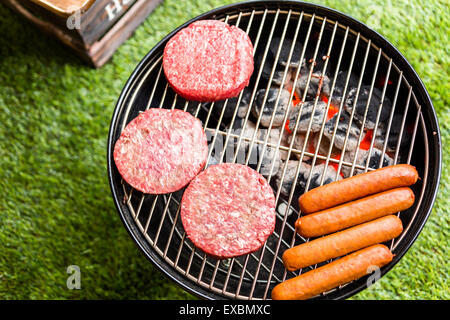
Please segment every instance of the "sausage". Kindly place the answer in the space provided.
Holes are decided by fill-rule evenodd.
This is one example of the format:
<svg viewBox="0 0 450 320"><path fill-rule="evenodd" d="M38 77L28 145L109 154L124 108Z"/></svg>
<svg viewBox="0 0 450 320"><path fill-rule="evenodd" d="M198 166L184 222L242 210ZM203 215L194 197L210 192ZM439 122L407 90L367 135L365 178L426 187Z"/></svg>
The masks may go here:
<svg viewBox="0 0 450 320"><path fill-rule="evenodd" d="M396 215L390 215L345 230L301 244L285 251L282 257L283 263L287 270L292 271L326 261L366 247L393 239L400 235L403 230L403 226L401 221Z"/></svg>
<svg viewBox="0 0 450 320"><path fill-rule="evenodd" d="M405 210L413 205L415 197L411 189L406 187L386 191L354 201L332 208L301 217L296 221L295 226L298 233L304 237L316 237L342 230L349 227L354 226L384 216Z"/></svg>
<svg viewBox="0 0 450 320"><path fill-rule="evenodd" d="M393 255L385 245L378 244L373 246L357 251L323 266L290 279L283 282L274 287L271 294L272 300L302 300L310 298L343 284L360 278L368 273L375 266L380 268L392 261Z"/></svg>
<svg viewBox="0 0 450 320"><path fill-rule="evenodd" d="M351 201L373 194L385 191L394 188L410 186L416 182L418 178L418 173L415 167L407 164L400 164L382 168L351 177L316 188L306 193L299 197L299 205L301 210L304 214L308 214L329 208Z"/></svg>

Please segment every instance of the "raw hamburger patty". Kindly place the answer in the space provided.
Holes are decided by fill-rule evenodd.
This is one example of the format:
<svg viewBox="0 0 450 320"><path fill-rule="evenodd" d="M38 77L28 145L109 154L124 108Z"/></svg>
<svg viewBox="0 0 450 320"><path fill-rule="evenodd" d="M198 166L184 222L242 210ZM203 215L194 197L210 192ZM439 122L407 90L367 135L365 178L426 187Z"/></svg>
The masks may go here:
<svg viewBox="0 0 450 320"><path fill-rule="evenodd" d="M193 23L181 30L170 39L165 47L163 57L163 67L165 75L169 83L176 93L188 100L200 101L204 102L221 100L237 96L247 85L254 69L253 56L253 46L248 36L243 30L220 21L212 20L202 20Z"/></svg>
<svg viewBox="0 0 450 320"><path fill-rule="evenodd" d="M219 259L235 257L258 250L274 230L275 224L275 197L272 189L264 177L254 170L244 165L238 164L224 163L209 167L193 179L184 193L181 204L181 219L188 238L199 248L208 254Z"/></svg>
<svg viewBox="0 0 450 320"><path fill-rule="evenodd" d="M121 175L131 186L145 193L156 194L163 194L176 191L188 184L200 171L205 165L208 151L206 135L199 119L184 111L153 108L142 113L127 125L115 145L114 152L114 161Z"/></svg>

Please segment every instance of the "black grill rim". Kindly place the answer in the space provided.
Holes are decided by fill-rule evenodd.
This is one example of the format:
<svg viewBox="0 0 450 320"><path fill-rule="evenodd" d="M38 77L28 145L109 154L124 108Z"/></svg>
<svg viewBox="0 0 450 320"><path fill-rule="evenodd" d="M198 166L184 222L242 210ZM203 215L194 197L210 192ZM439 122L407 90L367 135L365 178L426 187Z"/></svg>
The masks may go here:
<svg viewBox="0 0 450 320"><path fill-rule="evenodd" d="M111 119L107 145L107 160L108 178L115 205L127 231L143 254L164 274L184 289L194 295L203 299L224 299L224 297L191 282L170 266L151 247L129 215L124 214L125 205L120 200L113 181L115 176L113 155L114 143L117 138L117 121L130 90L144 68L153 58L155 52L161 49L170 38L181 29L193 22L205 18L214 19L218 16L225 14L230 15L245 10L283 9L287 10L291 9L326 17L345 25L371 39L373 44L382 49L395 63L413 88L418 101L423 102L421 111L424 117L427 131L429 155L429 180L425 190L422 207L424 212L418 216L398 248L398 253L390 263L381 269L381 277L396 265L412 245L420 233L430 215L438 190L441 172L442 160L442 147L438 119L430 97L425 86L414 69L402 54L387 40L380 34L356 19L339 11L320 5L299 1L246 1L217 8L191 19L171 32L155 45L137 66L126 83L117 102ZM344 288L313 299L346 299L359 292L367 287L366 280L368 275L351 283Z"/></svg>

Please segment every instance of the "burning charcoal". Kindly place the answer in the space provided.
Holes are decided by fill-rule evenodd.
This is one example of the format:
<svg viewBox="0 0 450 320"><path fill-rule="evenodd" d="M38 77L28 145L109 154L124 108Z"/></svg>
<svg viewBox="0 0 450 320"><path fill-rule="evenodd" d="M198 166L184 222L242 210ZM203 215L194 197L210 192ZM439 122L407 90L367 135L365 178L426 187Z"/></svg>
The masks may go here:
<svg viewBox="0 0 450 320"><path fill-rule="evenodd" d="M245 132L241 135L244 137L251 138L256 128L256 125L251 121L247 119L247 121L244 128L245 119L243 118L236 118L231 129L232 129L232 133L236 135L240 135L243 129L243 127Z"/></svg>
<svg viewBox="0 0 450 320"><path fill-rule="evenodd" d="M311 172L311 166L303 161L300 166L299 173L294 193L295 197L297 197L304 193L308 179L311 173L311 177L308 190L314 189L319 186L322 180L322 176L325 175L323 179L323 185L342 179L337 173L333 166L329 165L325 168L325 164L315 165ZM287 162L287 168L280 191L281 195L288 197L291 191L297 168L300 162L295 160L291 160L284 163L275 177L275 183L278 189L280 185L281 178L284 167Z"/></svg>
<svg viewBox="0 0 450 320"><path fill-rule="evenodd" d="M364 161L367 155L365 150L359 149L356 156L356 150L355 152L354 150L345 152L344 157L344 161L353 164L354 161L356 165L365 166L365 162ZM345 178L350 177L351 170L351 166L343 165L342 164L341 171ZM355 174L358 174L363 172L362 170L358 169L354 169Z"/></svg>
<svg viewBox="0 0 450 320"><path fill-rule="evenodd" d="M216 101L213 106L212 103L203 103L201 106L207 110L212 107L213 107L212 114L215 119L219 120L224 107L226 107L221 121L227 122L231 120L233 116L240 95L225 100ZM241 117L241 118L245 117L246 113L248 109L252 91L246 87L242 93L242 97L239 104L237 113L236 117ZM226 101L226 106L224 105Z"/></svg>
<svg viewBox="0 0 450 320"><path fill-rule="evenodd" d="M312 151L315 152L318 148L318 154L324 156L328 156L328 154L330 150L330 145L331 141L325 136L322 136L319 146L319 139L320 135L317 133L315 133L312 142ZM340 150L334 146L332 146L331 151L330 157L333 158L337 158L340 154Z"/></svg>
<svg viewBox="0 0 450 320"><path fill-rule="evenodd" d="M245 164L248 157L248 165L254 169L256 169L261 160L260 173L265 176L273 175L277 173L281 164L280 152L277 148L267 145L270 144L276 145L278 142L279 133L274 129L271 130L264 152L263 149L264 144L255 142L253 143L251 152L249 156L249 148L252 140L255 133L256 127L254 123L248 120L243 132L242 133L243 120L239 119L235 124L233 132L236 135L242 135L242 137L236 157L236 163ZM227 162L232 161L234 157L238 143L238 138L231 138L226 150ZM266 129L258 129L255 136L255 140L265 141L266 135L269 131Z"/></svg>
<svg viewBox="0 0 450 320"><path fill-rule="evenodd" d="M299 74L307 73L309 69L306 63L305 59L304 58L300 64L298 60L301 57L296 57L295 60L293 55L289 68L291 69L292 75L294 78L298 71ZM299 73L298 70L298 69L299 65L301 69ZM282 63L283 66L286 66L286 63Z"/></svg>
<svg viewBox="0 0 450 320"><path fill-rule="evenodd" d="M377 129L376 135L373 146L382 150L384 147L384 145L386 137L386 128L383 126L385 125L380 124ZM388 145L386 147L386 151L390 151Z"/></svg>
<svg viewBox="0 0 450 320"><path fill-rule="evenodd" d="M323 122L327 117L326 110L327 104L322 101L317 101L316 107L314 101L310 101L303 104L303 108L297 107L291 109L288 119L289 121L289 129L293 132L295 128L296 121L301 109L302 109L297 132L304 132L308 130L309 124L311 120L311 116L314 109L314 115L312 119L311 128L311 132L316 132L320 130Z"/></svg>
<svg viewBox="0 0 450 320"><path fill-rule="evenodd" d="M293 183L296 177L296 172L299 165L299 161L293 160L287 160L282 166L275 177L275 184L278 190L280 187L280 194L288 198L293 186ZM299 173L297 178L297 182L295 187L294 196L297 197L304 193L308 176L311 169L310 165L304 162L302 162L300 166ZM281 184L281 180L285 165L286 167L287 165L285 175Z"/></svg>
<svg viewBox="0 0 450 320"><path fill-rule="evenodd" d="M293 149L295 149L301 151L303 150L303 145L304 147L306 137L304 133L297 133L295 136L295 138L293 144ZM293 136L291 134L288 138L288 140L289 146L292 141ZM311 158L308 156L304 155L303 157L303 161L307 161ZM294 153L298 160L301 156L301 153L298 153L296 152ZM310 152L308 145L305 150L306 152Z"/></svg>
<svg viewBox="0 0 450 320"><path fill-rule="evenodd" d="M261 89L257 92L254 103L254 107L252 110L254 116L259 118L261 114L261 119L260 121L262 126L268 127L273 116L273 120L272 127L278 127L282 125L284 118L286 114L289 110L289 104L290 92L284 89L281 89L281 93L278 88L270 88L267 93L267 97L264 106L263 104L266 93L266 89ZM279 97L278 104L276 104L278 95L279 93Z"/></svg>
<svg viewBox="0 0 450 320"><path fill-rule="evenodd" d="M252 139L256 129L256 125L248 119L244 128L244 118L236 118L231 129L229 130L231 134L238 136L238 137L230 137L227 146L224 145L225 139L223 136L219 135L215 143L213 151L217 154L221 154L221 152L225 152L224 162L229 162L233 161L236 151L237 153L236 158L236 162L241 163L245 163L245 161L249 144L249 140ZM239 141L239 137L241 137L239 147L239 151L236 150Z"/></svg>
<svg viewBox="0 0 450 320"><path fill-rule="evenodd" d="M278 148L267 145L263 150L264 144L257 143L259 144L254 144L253 151L256 155L253 167L251 162L252 158L250 156L249 163L250 167L256 168L260 160L261 162L260 173L264 176L271 176L277 174L279 169L281 165L281 156ZM261 141L265 141L266 135L270 134L267 143L273 145L277 145L278 141L279 135L278 129L272 129L270 133L268 131L268 129L258 129L257 139Z"/></svg>
<svg viewBox="0 0 450 320"><path fill-rule="evenodd" d="M346 136L350 121L350 115L345 112L341 112L338 123L336 133L334 140L334 146L338 148L339 150L343 150ZM352 120L352 123L349 132L346 146L346 150L353 150L357 148L359 142L360 128ZM338 117L338 114L335 114L330 120L326 122L324 130L324 135L331 140L332 140Z"/></svg>
<svg viewBox="0 0 450 320"><path fill-rule="evenodd" d="M380 105L382 92L378 88L373 88L372 97L371 95L370 101L367 112L366 120L364 125L366 129L373 129L375 126L376 120ZM358 98L356 101L356 107L354 115L356 120L357 119L361 126L364 119L364 115L366 111L366 107L369 97L370 90L370 86L362 86L359 93ZM392 105L390 99L385 96L382 106L379 121L382 123L386 121L389 117ZM357 88L352 88L354 89L350 90L345 101L344 108L350 113L352 112L354 105L356 96Z"/></svg>
<svg viewBox="0 0 450 320"><path fill-rule="evenodd" d="M280 130L282 129L280 128L272 128L270 131L270 136L268 142L274 145L278 145L278 142L280 138L281 131L282 131L283 135L283 136L280 141L280 146L289 147L288 140L290 135L286 130ZM286 160L288 151L284 150L281 150L280 148L279 152L281 160Z"/></svg>
<svg viewBox="0 0 450 320"><path fill-rule="evenodd" d="M394 152L396 151L400 133L402 125L403 116L399 114L395 114L393 117L392 122L390 129L388 140L386 147L386 152ZM374 145L377 149L383 150L387 132L387 127L386 129L387 124L381 123L377 129ZM409 136L405 129L402 135L401 143L400 144L400 148L404 148L408 146L409 140Z"/></svg>
<svg viewBox="0 0 450 320"><path fill-rule="evenodd" d="M321 184L322 178L323 180L323 185L339 180L343 179L342 178L341 176L337 174L337 172L333 166L329 165L325 168L325 164L318 164L320 165L315 165L312 170L308 191L315 188L320 186Z"/></svg>
<svg viewBox="0 0 450 320"><path fill-rule="evenodd" d="M293 82L295 74L294 73L292 69L288 69L286 75L284 75L284 70L275 72L273 77L272 79L272 83L276 85L274 86L281 87L289 91L291 91L293 87ZM282 81L284 76L285 76L284 82Z"/></svg>
<svg viewBox="0 0 450 320"><path fill-rule="evenodd" d="M339 107L344 96L344 91L348 73L348 71L339 71L338 76L337 74L334 90L333 89L332 103ZM358 78L352 73L351 72L346 92L347 93L358 86ZM331 83L330 86L331 88Z"/></svg>
<svg viewBox="0 0 450 320"><path fill-rule="evenodd" d="M369 161L368 168L378 169L380 164L381 158L383 162L382 167L388 166L393 164L394 162L392 158L388 155L384 154L382 158L382 150L375 148L373 148L370 154L370 159L368 160L369 150L358 149L358 153L355 161L355 151L347 152L344 156L344 161L351 163L355 162L355 165L360 165L358 166L366 167L368 161ZM341 170L345 177L349 177L351 173L351 167L343 165ZM353 175L360 174L364 172L364 170L355 167Z"/></svg>
<svg viewBox="0 0 450 320"><path fill-rule="evenodd" d="M282 202L278 205L277 210L277 212L282 216L284 217L286 214L287 212L287 216L289 216L294 212L294 208L293 210L289 205L289 207L288 209L288 204L286 202Z"/></svg>
<svg viewBox="0 0 450 320"><path fill-rule="evenodd" d="M312 74L308 87L306 97L310 99L314 99L321 94L329 96L330 90L330 80L328 76L322 75L322 71L317 71ZM300 76L296 84L296 89L302 93L302 97L307 85L309 74L309 72L303 72Z"/></svg>
<svg viewBox="0 0 450 320"><path fill-rule="evenodd" d="M394 161L389 155L385 154L383 154L382 150L375 148L374 147L370 153L369 166L369 168L377 169L380 165L380 161L382 161L382 167L393 165ZM367 150L365 160L366 162L369 155L369 150Z"/></svg>
<svg viewBox="0 0 450 320"><path fill-rule="evenodd" d="M282 132L283 135L281 140L280 142L280 146L283 146L289 148L289 144L288 140L290 136L290 134L287 130L283 130L280 128L275 128L271 131L277 130L279 134ZM287 159L288 155L288 151L280 149L280 156L283 161ZM279 138L280 137L276 138L279 139Z"/></svg>

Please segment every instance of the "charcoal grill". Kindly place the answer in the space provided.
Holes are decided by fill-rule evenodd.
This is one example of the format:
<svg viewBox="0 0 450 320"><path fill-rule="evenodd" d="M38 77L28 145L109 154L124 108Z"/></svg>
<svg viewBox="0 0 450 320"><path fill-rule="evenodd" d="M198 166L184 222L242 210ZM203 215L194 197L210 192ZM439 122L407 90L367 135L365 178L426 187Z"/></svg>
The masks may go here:
<svg viewBox="0 0 450 320"><path fill-rule="evenodd" d="M236 141L237 145L243 144L260 146L264 152L268 147L287 152L289 156L296 155L300 162L308 158L312 167L320 163L335 166L338 175L346 167L352 176L358 172L372 170L383 165L381 160L375 167L366 163L357 163L356 158L331 158L331 150L325 154L303 148L294 148L292 143L286 145L268 140L268 133L263 137L256 134L250 137L228 130L237 119L237 107L230 110L223 106L187 101L174 93L166 81L162 68L162 55L165 44L180 29L199 19L218 19L239 27L248 33L255 48L255 69L248 88L252 100L259 89L273 86L277 62L282 54L287 59L282 74L283 81L292 66L304 60L307 65L307 88L317 70L330 75L331 88L327 106L329 110L339 71L347 71L343 97L350 89L350 72L357 76L357 91L364 85L370 85L370 94L377 85L383 96L389 97L393 106L384 125L387 138L394 129L401 131L394 151L390 155L395 163L409 163L417 167L421 179L412 187L417 199L412 208L398 214L404 225L404 233L387 244L395 255L393 261L381 269L382 276L397 263L413 243L423 227L430 213L438 188L441 165L441 142L436 114L424 85L406 59L383 37L360 22L337 11L325 7L302 2L286 1L255 1L226 6L201 15L179 27L158 43L140 62L123 89L112 117L108 143L108 172L113 197L119 213L128 232L147 258L165 274L189 292L206 299L269 299L272 288L282 281L319 266L312 266L296 272L287 272L283 266L281 256L286 249L308 240L295 233L294 222L301 215L296 204L295 181L287 196L281 196L279 188L274 187L278 206L275 231L260 250L244 256L226 260L213 259L194 247L186 236L180 220L179 207L183 190L167 195L146 195L134 189L123 180L115 167L112 154L115 143L124 127L141 112L149 108L179 108L190 112L201 120L212 146L217 141ZM317 296L312 299L345 299L367 287L367 276ZM231 158L210 148L209 160L237 162L237 151ZM252 115L250 108L241 120L242 128L252 119L259 128L261 119ZM393 115L400 115L401 124L393 128ZM380 126L380 112L377 113L374 136ZM269 64L270 47L275 54L275 63ZM297 66L295 79L305 71ZM369 105L367 104L362 126L364 126ZM325 120L318 134L322 139ZM374 138L367 152L374 151ZM381 149L385 155L388 138ZM241 104L243 93L238 96L237 105ZM261 161L257 161L256 170L261 170ZM320 98L318 94L313 100L316 106ZM306 190L310 188L311 180L307 179ZM342 102L339 106L339 113L344 112ZM349 135L347 130L344 143L348 143ZM311 121L305 136L310 135ZM407 137L407 144L402 143L402 138ZM273 183L273 176L269 175L268 181ZM281 180L286 174L281 170ZM244 163L250 163L247 155ZM323 174L320 184L325 183ZM295 98L292 90L290 100ZM286 127L286 116L282 130ZM272 43L276 37L278 44ZM264 75L263 69L270 71ZM306 91L301 100L306 99ZM352 112L350 122L355 117ZM298 129L298 121L293 131ZM336 129L331 139L335 139ZM361 131L359 142L363 139Z"/></svg>

